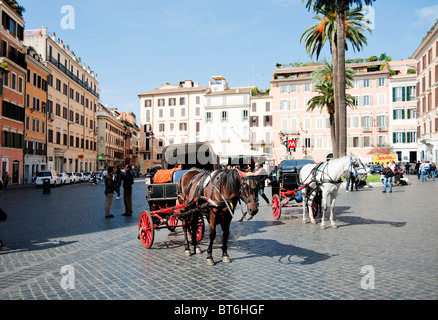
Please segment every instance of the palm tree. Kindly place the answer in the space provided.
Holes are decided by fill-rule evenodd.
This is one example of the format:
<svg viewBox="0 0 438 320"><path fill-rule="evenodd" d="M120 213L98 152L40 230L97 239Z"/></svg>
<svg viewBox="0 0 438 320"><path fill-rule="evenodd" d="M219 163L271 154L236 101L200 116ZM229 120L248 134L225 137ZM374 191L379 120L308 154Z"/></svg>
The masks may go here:
<svg viewBox="0 0 438 320"><path fill-rule="evenodd" d="M335 100L335 121L337 129L338 150L334 150L334 157L346 156L347 146L346 117L345 76L345 63L346 37L351 43L354 51L356 48L359 52L366 40L363 34L365 29L372 32L366 25L364 17L360 10L362 6L362 0L301 0L306 3L306 8L312 8L316 12L324 15L326 19L319 19L321 23L315 27L313 38L309 36L312 27L305 31L307 34L306 43L306 47L309 53L319 53L327 38L330 41L333 63L335 67L333 72ZM349 8L352 3L357 4L357 8L350 12ZM347 21L350 13L356 22ZM365 4L370 5L374 0L364 0ZM337 37L338 32L345 35L344 37ZM316 46L314 51L311 46ZM324 23L324 27L320 26Z"/></svg>
<svg viewBox="0 0 438 320"><path fill-rule="evenodd" d="M333 154L334 156L338 146L335 118L335 97L333 79L333 72L334 70L332 62L325 60L323 65L322 65L314 72L312 76L315 83L315 91L320 94L311 98L308 103L307 111L312 111L316 108L324 109L324 106L329 116L330 128ZM354 71L350 68L346 68L346 85L351 86L354 78ZM351 107L354 107L354 98L350 95L346 95L346 104Z"/></svg>

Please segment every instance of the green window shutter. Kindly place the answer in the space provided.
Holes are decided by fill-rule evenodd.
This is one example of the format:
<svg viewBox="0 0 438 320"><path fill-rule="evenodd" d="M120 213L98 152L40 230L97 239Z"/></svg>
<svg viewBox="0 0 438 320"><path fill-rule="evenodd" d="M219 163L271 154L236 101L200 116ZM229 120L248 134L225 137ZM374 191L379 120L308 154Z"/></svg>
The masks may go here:
<svg viewBox="0 0 438 320"><path fill-rule="evenodd" d="M0 78L0 97L3 96L3 78Z"/></svg>
<svg viewBox="0 0 438 320"><path fill-rule="evenodd" d="M395 102L396 100L396 89L394 86L392 89L392 94L393 98L392 101Z"/></svg>
<svg viewBox="0 0 438 320"><path fill-rule="evenodd" d="M402 87L402 101L403 101L407 100L405 98L405 94L406 88L404 87Z"/></svg>
<svg viewBox="0 0 438 320"><path fill-rule="evenodd" d="M395 121L396 117L396 110L393 110L393 118Z"/></svg>
<svg viewBox="0 0 438 320"><path fill-rule="evenodd" d="M406 110L402 109L402 119L405 119L405 111Z"/></svg>
<svg viewBox="0 0 438 320"><path fill-rule="evenodd" d="M405 143L406 143L406 132L403 132L402 135L402 142Z"/></svg>
<svg viewBox="0 0 438 320"><path fill-rule="evenodd" d="M396 134L397 133L393 132L393 143L396 143Z"/></svg>
<svg viewBox="0 0 438 320"><path fill-rule="evenodd" d="M408 132L407 135L407 143L411 143L411 136Z"/></svg>
<svg viewBox="0 0 438 320"><path fill-rule="evenodd" d="M407 93L406 97L406 101L410 101L410 89L412 89L408 86L407 88L406 86L406 93Z"/></svg>

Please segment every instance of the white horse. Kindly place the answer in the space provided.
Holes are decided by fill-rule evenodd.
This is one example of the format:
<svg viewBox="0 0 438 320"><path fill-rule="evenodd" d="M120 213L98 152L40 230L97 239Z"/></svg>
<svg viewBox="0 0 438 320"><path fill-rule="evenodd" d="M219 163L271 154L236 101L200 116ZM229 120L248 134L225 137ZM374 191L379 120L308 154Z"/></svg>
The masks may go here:
<svg viewBox="0 0 438 320"><path fill-rule="evenodd" d="M326 228L325 217L329 204L330 206L330 219L332 228L337 228L334 219L334 208L338 191L342 181L341 176L348 171L357 173L358 180L365 180L367 175L366 170L358 155L351 155L318 164L308 164L303 167L300 172L300 182L303 187L302 192L303 198L305 202L303 205L303 223L308 223L306 216L306 210L312 224L315 224L315 220L312 214L309 214L314 198L319 188L322 193L322 200L321 205L322 211L321 226L322 230Z"/></svg>

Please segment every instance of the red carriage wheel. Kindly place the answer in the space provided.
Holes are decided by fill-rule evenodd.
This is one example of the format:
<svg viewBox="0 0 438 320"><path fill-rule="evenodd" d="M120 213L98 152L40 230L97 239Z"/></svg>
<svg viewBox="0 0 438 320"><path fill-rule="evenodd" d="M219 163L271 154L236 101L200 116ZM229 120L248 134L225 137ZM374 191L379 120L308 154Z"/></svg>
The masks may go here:
<svg viewBox="0 0 438 320"><path fill-rule="evenodd" d="M168 230L173 231L174 231L177 226L178 222L178 217L176 216L170 216L167 220L167 226Z"/></svg>
<svg viewBox="0 0 438 320"><path fill-rule="evenodd" d="M154 227L151 215L148 212L144 211L140 216L138 229L139 227L139 237L141 241L146 248L150 248L152 246L154 239Z"/></svg>
<svg viewBox="0 0 438 320"><path fill-rule="evenodd" d="M281 213L281 200L279 196L280 195L275 194L272 198L271 205L273 215L276 220L280 219Z"/></svg>
<svg viewBox="0 0 438 320"><path fill-rule="evenodd" d="M204 219L202 214L198 215L197 227L196 234L196 240L198 244L202 239L204 235L205 228ZM190 237L190 239L192 235L191 224L190 222L188 225L187 231L188 230Z"/></svg>
<svg viewBox="0 0 438 320"><path fill-rule="evenodd" d="M315 197L312 202L311 208L314 219L315 218L317 217L321 209L321 199L319 197Z"/></svg>

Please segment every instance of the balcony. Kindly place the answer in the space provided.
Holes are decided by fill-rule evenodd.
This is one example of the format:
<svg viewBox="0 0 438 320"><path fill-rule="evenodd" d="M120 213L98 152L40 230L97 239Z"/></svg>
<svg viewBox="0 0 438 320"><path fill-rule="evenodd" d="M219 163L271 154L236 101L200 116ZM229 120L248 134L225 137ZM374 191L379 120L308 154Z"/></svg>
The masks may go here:
<svg viewBox="0 0 438 320"><path fill-rule="evenodd" d="M388 131L387 128L387 126L378 126L377 129L379 132L384 132Z"/></svg>
<svg viewBox="0 0 438 320"><path fill-rule="evenodd" d="M27 69L27 64L25 58L25 54L22 53L16 49L12 47L10 47L8 51L2 49L1 52L1 57L5 57L24 69Z"/></svg>
<svg viewBox="0 0 438 320"><path fill-rule="evenodd" d="M66 67L51 56L49 56L48 61L52 63L54 65L60 70L68 76L74 81L96 97L99 98L99 94L94 90L88 86L88 82L85 82L80 79L69 70Z"/></svg>

